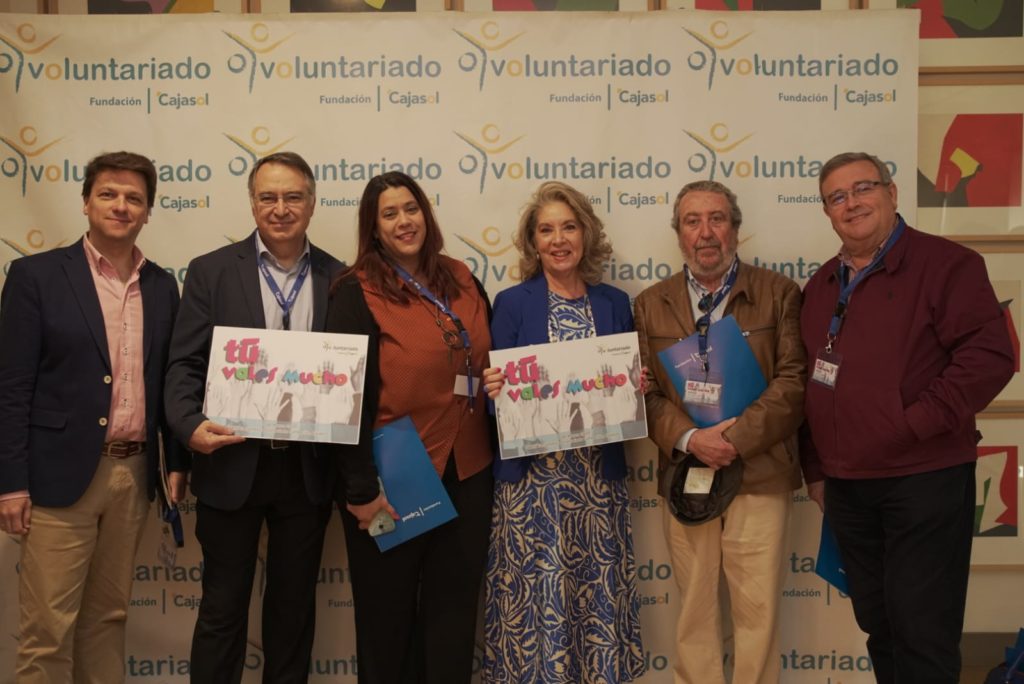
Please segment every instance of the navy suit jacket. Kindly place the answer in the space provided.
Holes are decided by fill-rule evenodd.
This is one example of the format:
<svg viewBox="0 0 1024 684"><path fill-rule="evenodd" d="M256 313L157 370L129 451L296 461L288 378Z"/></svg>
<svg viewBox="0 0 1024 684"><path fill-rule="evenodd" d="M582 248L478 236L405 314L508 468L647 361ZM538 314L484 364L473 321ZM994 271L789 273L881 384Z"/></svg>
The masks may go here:
<svg viewBox="0 0 1024 684"><path fill-rule="evenodd" d="M82 240L75 244L13 261L0 300L0 493L28 490L34 505L65 508L79 500L94 477L105 438L112 391L111 367L103 315ZM176 279L150 260L140 270L140 287L143 305L143 347L149 499L154 498L159 464L158 433L163 417L163 379L172 327L179 301ZM187 470L187 456L165 428L163 436L168 466L171 470Z"/></svg>
<svg viewBox="0 0 1024 684"><path fill-rule="evenodd" d="M546 278L542 274L499 293L494 300L491 331L493 349L502 349L548 343L548 290ZM629 297L625 292L605 284L587 286L597 336L634 331L634 324ZM608 479L622 479L626 473L624 449L622 442L601 445L604 456L603 476ZM501 481L517 482L524 477L530 462L529 458L502 460L496 452L494 460L494 476Z"/></svg>
<svg viewBox="0 0 1024 684"><path fill-rule="evenodd" d="M178 439L186 445L194 431L207 418L202 412L213 326L266 328L254 231L245 239L196 258L189 265L172 342L166 380L165 403L168 422ZM250 439L242 443L223 447L209 455L193 454L191 484L193 493L204 503L223 510L237 510L244 504L253 486L261 440ZM325 331L329 284L344 266L341 262L317 247L310 245L311 277L308 281L313 289L313 331ZM321 455L314 444L301 443L303 471L307 493L313 503L324 503L329 500L335 474L326 450Z"/></svg>

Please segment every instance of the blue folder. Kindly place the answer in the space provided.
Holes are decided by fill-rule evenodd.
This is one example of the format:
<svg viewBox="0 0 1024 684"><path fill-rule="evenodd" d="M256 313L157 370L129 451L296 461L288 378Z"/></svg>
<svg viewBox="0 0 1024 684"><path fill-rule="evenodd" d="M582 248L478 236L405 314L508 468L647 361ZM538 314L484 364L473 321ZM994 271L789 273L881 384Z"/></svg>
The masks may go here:
<svg viewBox="0 0 1024 684"><path fill-rule="evenodd" d="M821 535L818 554L815 566L815 573L844 594L849 595L847 577L841 559L837 541L834 532L828 523L827 518L823 517L822 522Z"/></svg>
<svg viewBox="0 0 1024 684"><path fill-rule="evenodd" d="M711 325L708 332L708 355L711 371L720 375L723 387L719 405L715 406L692 404L685 404L686 412L698 427L705 428L727 419L739 416L747 406L756 401L767 387L765 378L752 351L734 317L730 315ZM658 356L680 397L684 397L687 374L692 369L700 368L698 335L694 334L659 352Z"/></svg>
<svg viewBox="0 0 1024 684"><path fill-rule="evenodd" d="M374 459L388 500L400 516L394 531L374 537L379 549L385 551L455 518L457 514L420 438L411 419L406 416L373 431Z"/></svg>

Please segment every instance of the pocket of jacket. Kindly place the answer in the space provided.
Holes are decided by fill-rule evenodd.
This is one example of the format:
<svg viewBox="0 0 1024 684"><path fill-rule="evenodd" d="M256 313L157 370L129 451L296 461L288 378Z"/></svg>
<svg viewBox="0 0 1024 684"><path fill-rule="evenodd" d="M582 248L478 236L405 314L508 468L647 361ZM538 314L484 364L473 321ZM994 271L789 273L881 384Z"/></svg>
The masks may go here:
<svg viewBox="0 0 1024 684"><path fill-rule="evenodd" d="M33 408L30 415L29 421L30 425L40 427L59 429L64 428L67 422L67 413L63 412L37 408Z"/></svg>

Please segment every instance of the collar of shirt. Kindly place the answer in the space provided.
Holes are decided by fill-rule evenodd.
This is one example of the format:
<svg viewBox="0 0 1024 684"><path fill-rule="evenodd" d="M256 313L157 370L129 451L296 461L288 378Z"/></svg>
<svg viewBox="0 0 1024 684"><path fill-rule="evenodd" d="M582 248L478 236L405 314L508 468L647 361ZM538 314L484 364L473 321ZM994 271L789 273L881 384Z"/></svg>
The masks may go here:
<svg viewBox="0 0 1024 684"><path fill-rule="evenodd" d="M304 246L302 254L296 261L290 269L284 268L273 254L269 250L262 241L258 232L255 233L256 246L258 254L262 256L273 269L287 276L297 272L301 266L304 259L308 259L310 254L310 243L307 237L304 240Z"/></svg>
<svg viewBox="0 0 1024 684"><path fill-rule="evenodd" d="M837 257L842 265L846 266L850 271L849 275L852 279L860 270L854 265L845 245L842 245L837 255ZM900 218L897 214L896 222L890 230L883 237L874 251L869 262L874 260L881 251L892 234L899 222Z"/></svg>
<svg viewBox="0 0 1024 684"><path fill-rule="evenodd" d="M723 273L723 279L715 290L710 290L697 280L690 269L685 270L689 287L693 290L694 296L690 297L693 316L695 321L700 318L704 313L699 311L698 303L702 297L708 294L713 295L719 291L724 284L724 275L729 272L732 266L732 261ZM714 323L721 319L728 297L725 297L711 313L711 322ZM734 260L738 259L738 255L734 255Z"/></svg>
<svg viewBox="0 0 1024 684"><path fill-rule="evenodd" d="M113 264L92 245L89 239L88 232L84 236L83 243L87 260L93 270L105 277L119 279L119 276ZM132 268L132 276L129 280L129 282L137 278L142 266L146 263L146 259L137 245L133 245L132 256L133 265Z"/></svg>
<svg viewBox="0 0 1024 684"><path fill-rule="evenodd" d="M257 232L255 236L257 252L264 260L268 272L285 298L289 297L305 260L309 263L311 259L311 247L307 237L303 252L290 269L285 270L280 263L268 250ZM311 268L291 307L289 319L289 329L308 332L312 329L313 315L313 287L314 275ZM257 273L265 321L265 327L269 329L283 329L283 312L274 293L268 284L257 264Z"/></svg>

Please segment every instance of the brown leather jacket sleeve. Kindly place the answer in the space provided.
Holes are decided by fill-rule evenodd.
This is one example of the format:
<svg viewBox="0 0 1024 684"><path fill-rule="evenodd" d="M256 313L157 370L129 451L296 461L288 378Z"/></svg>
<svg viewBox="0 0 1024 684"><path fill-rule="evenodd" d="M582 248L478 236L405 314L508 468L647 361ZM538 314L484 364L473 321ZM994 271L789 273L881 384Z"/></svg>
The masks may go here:
<svg viewBox="0 0 1024 684"><path fill-rule="evenodd" d="M648 299L642 295L636 299L634 320L638 336L642 363L649 371L649 380L645 400L649 436L663 454L671 454L673 448L686 431L696 426L683 409L672 400L661 387L670 382L651 348L649 333L649 318L646 308Z"/></svg>
<svg viewBox="0 0 1024 684"><path fill-rule="evenodd" d="M779 278L772 283L771 303L764 301L765 292L758 297L761 309L770 304L774 327L773 339L759 339L757 325L742 327L749 332L748 339L765 374L768 386L758 399L744 410L735 424L724 432L725 437L732 442L741 456L746 457L766 452L774 445L793 438L803 419L803 402L806 377L806 356L800 333L800 312L801 296L798 286L792 281Z"/></svg>

